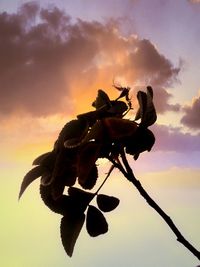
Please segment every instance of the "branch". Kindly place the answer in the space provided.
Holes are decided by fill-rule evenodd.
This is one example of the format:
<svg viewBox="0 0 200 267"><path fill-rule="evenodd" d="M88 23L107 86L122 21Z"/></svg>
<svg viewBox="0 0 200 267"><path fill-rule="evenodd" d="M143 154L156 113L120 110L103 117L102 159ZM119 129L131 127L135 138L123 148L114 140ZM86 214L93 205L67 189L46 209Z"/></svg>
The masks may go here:
<svg viewBox="0 0 200 267"><path fill-rule="evenodd" d="M137 180L133 173L133 172L128 162L125 154L123 149L122 153L121 151L121 156L124 167L120 164L116 163L112 161L116 168L118 168L131 183L136 187L139 192L151 207L160 215L170 228L176 236L178 241L183 245L195 256L200 260L200 251L199 251L191 244L187 241L178 229L172 220L160 207L149 195L142 186L139 180Z"/></svg>

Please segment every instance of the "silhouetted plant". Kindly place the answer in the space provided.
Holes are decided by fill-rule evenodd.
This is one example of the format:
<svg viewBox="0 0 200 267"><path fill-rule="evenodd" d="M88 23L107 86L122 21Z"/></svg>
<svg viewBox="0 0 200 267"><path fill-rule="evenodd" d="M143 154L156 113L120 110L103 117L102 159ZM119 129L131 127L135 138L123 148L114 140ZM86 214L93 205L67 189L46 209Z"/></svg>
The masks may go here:
<svg viewBox="0 0 200 267"><path fill-rule="evenodd" d="M157 117L155 108L153 102L153 89L148 85L147 92L139 91L137 95L139 107L134 120L130 120L123 117L132 109L129 93L130 88L114 87L120 91L120 95L115 100L111 100L103 90L99 90L96 99L92 104L95 110L77 116L77 118L67 123L63 128L60 133L52 151L44 154L35 159L33 163L36 166L26 174L21 185L19 196L20 198L28 185L36 179L41 177L40 190L41 197L47 207L53 211L62 215L60 230L62 243L67 254L72 257L75 244L81 230L85 221L88 234L93 237L106 233L108 230L108 224L103 214L114 210L119 204L119 199L115 197L99 193L105 183L109 177L114 168L119 169L122 174L134 185L152 208L154 208L165 221L174 233L179 241L195 255L200 260L200 253L184 238L171 219L154 201L143 188L140 182L136 179L130 166L127 160L126 154L132 155L135 160L137 160L141 152L150 151L155 141L154 133L147 128L156 122ZM93 189L98 178L98 168L96 163L99 158L107 158L112 164L108 173L103 182L95 193L85 191ZM96 200L96 207L90 204L94 197ZM63 194L65 187L68 187L68 195ZM78 182L82 189L73 186ZM120 100L124 97L124 101Z"/></svg>

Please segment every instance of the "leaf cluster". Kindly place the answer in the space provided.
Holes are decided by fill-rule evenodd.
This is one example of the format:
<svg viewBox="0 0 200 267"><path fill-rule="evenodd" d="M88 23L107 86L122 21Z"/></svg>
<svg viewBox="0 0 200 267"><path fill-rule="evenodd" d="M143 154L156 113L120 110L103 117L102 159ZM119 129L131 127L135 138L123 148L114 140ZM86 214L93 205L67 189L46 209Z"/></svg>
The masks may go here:
<svg viewBox="0 0 200 267"><path fill-rule="evenodd" d="M95 193L87 191L93 189L98 178L98 173L97 160L100 158L105 158L113 162L119 163L122 152L132 155L136 161L140 154L145 151L150 151L155 141L155 137L148 127L156 121L156 113L153 101L153 91L151 87L147 87L147 92L139 91L137 95L139 106L135 119L129 120L124 117L132 108L129 93L130 88L116 87L121 93L115 100L110 100L109 96L102 90L98 90L98 94L92 105L96 110L77 115L77 118L66 123L60 133L51 151L41 155L33 161L34 168L27 173L22 182L19 197L20 198L28 186L36 179L40 177L40 195L45 205L54 212L62 215L60 230L62 243L67 254L71 257L73 252L75 243L86 220L86 229L90 236L94 237L108 232L108 224L103 213L109 212L115 209L119 203L119 198L98 193L102 186ZM96 206L90 204L94 198L96 201ZM66 187L68 188L67 194L63 194ZM81 188L74 187L77 182Z"/></svg>

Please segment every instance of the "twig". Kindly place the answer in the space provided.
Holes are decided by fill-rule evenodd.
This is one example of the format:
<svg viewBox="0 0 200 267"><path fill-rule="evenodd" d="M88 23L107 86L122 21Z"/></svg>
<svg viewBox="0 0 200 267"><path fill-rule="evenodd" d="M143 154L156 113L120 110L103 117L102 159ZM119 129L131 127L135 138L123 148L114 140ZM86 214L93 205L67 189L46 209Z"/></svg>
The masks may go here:
<svg viewBox="0 0 200 267"><path fill-rule="evenodd" d="M105 183L114 169L115 167L116 166L112 165L109 170L104 180L96 192L95 194L96 196Z"/></svg>
<svg viewBox="0 0 200 267"><path fill-rule="evenodd" d="M149 195L142 186L139 180L137 180L133 173L133 172L128 162L125 154L123 149L122 153L121 151L121 156L124 167L120 164L110 159L114 166L119 169L128 180L136 187L139 192L151 207L160 215L170 228L176 236L178 241L183 245L195 256L200 260L200 251L199 251L191 244L187 241L178 229L172 220Z"/></svg>

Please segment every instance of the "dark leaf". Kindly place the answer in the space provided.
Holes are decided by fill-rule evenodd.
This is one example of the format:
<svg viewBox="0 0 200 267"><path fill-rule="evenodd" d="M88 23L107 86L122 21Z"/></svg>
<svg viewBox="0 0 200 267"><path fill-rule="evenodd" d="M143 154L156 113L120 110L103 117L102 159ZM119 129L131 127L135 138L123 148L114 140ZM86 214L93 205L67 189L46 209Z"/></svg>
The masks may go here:
<svg viewBox="0 0 200 267"><path fill-rule="evenodd" d="M98 194L96 199L97 201L98 206L101 211L105 212L109 212L113 210L118 206L120 201L119 200L118 198L112 196L108 196L103 194Z"/></svg>
<svg viewBox="0 0 200 267"><path fill-rule="evenodd" d="M69 195L73 206L75 210L76 210L80 212L84 212L87 207L92 199L93 199L94 195L93 193L87 192L78 188L73 187L69 187L68 192Z"/></svg>
<svg viewBox="0 0 200 267"><path fill-rule="evenodd" d="M153 98L153 90L151 86L147 86L147 96L149 94L151 98L152 100Z"/></svg>
<svg viewBox="0 0 200 267"><path fill-rule="evenodd" d="M57 143L57 147L63 147L64 143L65 142L70 139L75 138L81 140L87 133L89 125L88 124L85 120L79 119L77 120L73 120L69 122L64 126L59 135Z"/></svg>
<svg viewBox="0 0 200 267"><path fill-rule="evenodd" d="M69 149L76 148L81 145L84 141L84 137L83 139L75 138L71 138L73 139L68 139L68 140L64 142L64 147Z"/></svg>
<svg viewBox="0 0 200 267"><path fill-rule="evenodd" d="M136 120L141 119L141 123L143 121L145 113L146 113L147 101L147 94L145 92L139 91L137 94L137 96L139 104L139 108L136 114L135 119Z"/></svg>
<svg viewBox="0 0 200 267"><path fill-rule="evenodd" d="M95 237L102 234L106 233L108 230L108 225L104 216L100 210L95 207L91 205L88 207L87 214L86 223L86 227L87 231L90 236Z"/></svg>
<svg viewBox="0 0 200 267"><path fill-rule="evenodd" d="M28 186L36 179L43 175L46 171L46 169L44 167L40 166L36 166L36 167L29 171L25 176L22 182L20 190L18 199L20 199L22 195Z"/></svg>
<svg viewBox="0 0 200 267"><path fill-rule="evenodd" d="M84 145L79 153L78 162L78 178L80 185L85 184L85 183L90 175L94 166L95 163L98 158L98 157L100 150L100 145L94 142L89 142Z"/></svg>
<svg viewBox="0 0 200 267"><path fill-rule="evenodd" d="M89 111L91 112L87 112L82 114L77 115L77 118L80 119L84 120L88 122L89 126L91 126L95 123L99 116L98 117L98 112L96 111Z"/></svg>
<svg viewBox="0 0 200 267"><path fill-rule="evenodd" d="M76 156L74 156L73 151L65 149L62 149L57 156L54 169L53 172L51 181L48 183L52 183L52 189L54 197L57 198L63 194L64 187L67 186L71 186L75 184L77 175L76 162Z"/></svg>
<svg viewBox="0 0 200 267"><path fill-rule="evenodd" d="M60 230L62 243L65 250L68 256L72 256L75 244L77 239L79 235L85 220L85 214L80 214L76 215L68 215L64 216L61 220Z"/></svg>
<svg viewBox="0 0 200 267"><path fill-rule="evenodd" d="M53 152L48 152L46 153L45 153L39 156L34 160L32 164L35 165L40 165L44 160L45 159Z"/></svg>
<svg viewBox="0 0 200 267"><path fill-rule="evenodd" d="M138 92L137 96L139 104L139 108L136 115L135 120L137 120L141 118L141 125L145 127L147 127L151 125L156 122L157 117L155 108L153 102L153 90L149 85L147 88L147 93L140 91Z"/></svg>
<svg viewBox="0 0 200 267"><path fill-rule="evenodd" d="M46 186L51 184L52 176L53 175L49 172L44 173L41 177L41 180L40 181L42 185Z"/></svg>
<svg viewBox="0 0 200 267"><path fill-rule="evenodd" d="M96 108L97 109L99 109L105 106L106 107L110 107L111 105L111 104L110 100L108 96L104 91L100 89L99 91L98 89L98 94L96 99L92 104L92 106Z"/></svg>
<svg viewBox="0 0 200 267"><path fill-rule="evenodd" d="M153 133L148 129L146 128L142 128L138 127L138 129L134 135L126 139L125 145L126 147L126 153L133 155L135 160L139 157L139 154L145 151L150 151L152 148L155 142L155 138Z"/></svg>
<svg viewBox="0 0 200 267"><path fill-rule="evenodd" d="M52 189L51 185L46 186L40 185L40 194L43 201L48 208L54 212L57 213L64 215L70 213L71 213L73 207L69 196L63 195L62 196L55 200L52 195Z"/></svg>
<svg viewBox="0 0 200 267"><path fill-rule="evenodd" d="M112 107L108 109L108 112L118 117L121 117L124 112L128 109L128 106L122 101L112 101Z"/></svg>
<svg viewBox="0 0 200 267"><path fill-rule="evenodd" d="M147 88L147 102L146 113L143 120L143 125L145 125L147 127L153 124L154 124L157 119L156 111L153 103L153 90L149 85Z"/></svg>
<svg viewBox="0 0 200 267"><path fill-rule="evenodd" d="M84 140L85 143L90 142L92 140L94 140L100 143L102 143L107 137L105 132L105 128L103 124L102 125L102 121L97 121L91 128L89 132L86 136Z"/></svg>
<svg viewBox="0 0 200 267"><path fill-rule="evenodd" d="M96 165L94 164L89 173L88 172L88 176L81 177L81 175L79 175L78 180L79 184L85 189L89 189L89 190L93 188L95 186L98 176L98 170ZM84 173L83 174L84 176Z"/></svg>
<svg viewBox="0 0 200 267"><path fill-rule="evenodd" d="M103 123L107 129L108 134L110 139L113 140L118 140L121 138L125 138L134 134L138 127L136 123L127 119L115 118L107 118L103 120Z"/></svg>

